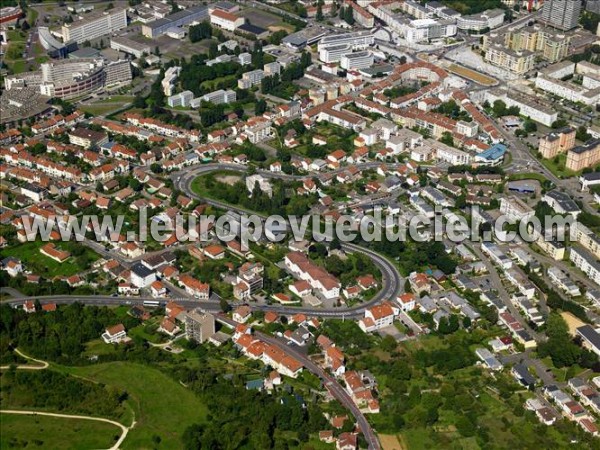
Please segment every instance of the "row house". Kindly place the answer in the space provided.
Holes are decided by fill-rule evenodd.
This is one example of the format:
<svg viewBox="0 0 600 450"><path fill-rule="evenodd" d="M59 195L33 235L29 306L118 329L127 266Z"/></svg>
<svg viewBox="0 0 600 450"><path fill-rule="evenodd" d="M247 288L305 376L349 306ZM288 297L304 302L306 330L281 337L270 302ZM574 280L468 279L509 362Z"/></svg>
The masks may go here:
<svg viewBox="0 0 600 450"><path fill-rule="evenodd" d="M187 139L191 142L199 142L200 138L200 132L197 130L187 130L173 125L167 124L156 119L151 118L147 118L135 113L125 113L123 116L126 121L134 125L143 127L152 130L161 135L173 138L183 138Z"/></svg>
<svg viewBox="0 0 600 450"><path fill-rule="evenodd" d="M0 133L0 145L5 145L18 142L21 138L22 134L19 130L14 128L10 128L4 132Z"/></svg>
<svg viewBox="0 0 600 450"><path fill-rule="evenodd" d="M299 252L291 252L286 255L284 261L287 269L299 278L309 282L312 288L320 292L326 299L333 299L339 297L339 293L341 285L338 279L329 273L323 268L318 266L310 261L305 255Z"/></svg>
<svg viewBox="0 0 600 450"><path fill-rule="evenodd" d="M379 413L379 402L374 396L371 387L365 383L365 377L360 373L356 371L349 371L343 374L346 390L356 405L360 408L367 408L366 412L375 413Z"/></svg>
<svg viewBox="0 0 600 450"><path fill-rule="evenodd" d="M93 168L87 176L91 182L106 181L113 179L117 175L123 173L128 172L130 166L124 161L116 161L118 162L108 163L94 169Z"/></svg>
<svg viewBox="0 0 600 450"><path fill-rule="evenodd" d="M236 347L249 358L255 360L261 360L265 365L269 365L281 374L293 378L297 378L302 371L303 367L299 361L292 357L287 355L284 351L273 345L261 341L253 337L250 333L243 331L238 332L238 328L236 328L236 334L234 334L234 339ZM244 327L244 331L249 329L242 324L237 327Z"/></svg>
<svg viewBox="0 0 600 450"><path fill-rule="evenodd" d="M134 150L121 144L116 143L108 149L104 148L105 152L106 150L110 156L117 158L131 160L137 160L137 152Z"/></svg>
<svg viewBox="0 0 600 450"><path fill-rule="evenodd" d="M43 134L48 133L56 129L65 125L65 118L60 114L40 122L36 122L31 128L32 132L37 135L38 134Z"/></svg>
<svg viewBox="0 0 600 450"><path fill-rule="evenodd" d="M200 300L208 300L210 296L210 285L202 282L190 276L191 275L184 274L179 277L179 283L186 291L190 295L191 295Z"/></svg>
<svg viewBox="0 0 600 450"><path fill-rule="evenodd" d="M38 158L36 161L36 165L37 169L42 171L53 177L61 178L69 180L69 181L78 182L82 179L83 173L78 168L67 166L53 162L44 158Z"/></svg>
<svg viewBox="0 0 600 450"><path fill-rule="evenodd" d="M151 141L157 144L163 141L164 138L155 135L149 131L134 125L123 124L98 118L94 118L91 123L99 126L106 131L116 134L133 137L143 141Z"/></svg>
<svg viewBox="0 0 600 450"><path fill-rule="evenodd" d="M366 332L370 332L378 330L385 327L393 325L394 318L400 313L400 309L388 301L387 301L366 310L364 318L359 321L359 327Z"/></svg>

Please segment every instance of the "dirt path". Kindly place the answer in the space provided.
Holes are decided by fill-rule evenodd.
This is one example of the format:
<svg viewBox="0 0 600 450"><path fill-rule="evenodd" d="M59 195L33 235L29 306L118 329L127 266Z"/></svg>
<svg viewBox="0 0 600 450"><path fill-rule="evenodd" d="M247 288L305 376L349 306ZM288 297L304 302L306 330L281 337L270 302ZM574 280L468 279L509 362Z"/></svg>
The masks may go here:
<svg viewBox="0 0 600 450"><path fill-rule="evenodd" d="M120 423L109 419L86 416L43 412L36 411L12 410L0 410L0 414L11 414L30 415L34 416L36 415L71 419L75 419L96 421L108 423L116 426L121 429L121 435L117 441L109 450L118 450L126 437L130 429L134 427L136 422L134 420L131 426L127 427Z"/></svg>
<svg viewBox="0 0 600 450"><path fill-rule="evenodd" d="M30 370L42 370L48 368L49 364L45 361L36 359L24 354L19 350L15 348L15 353L24 358L40 364L40 365L36 366L28 365L21 364L16 366L17 369ZM0 370L4 370L8 369L12 366L10 365L0 366Z"/></svg>
<svg viewBox="0 0 600 450"><path fill-rule="evenodd" d="M109 450L118 450L130 430L136 425L135 417L128 428L119 422L109 419L96 417L77 415L64 414L25 410L0 410L0 414L38 415L70 419L76 419L96 421L108 423L116 426L121 429L121 435L117 441ZM49 366L48 362L36 359L24 354L19 349L14 349L15 353L24 358L40 364L39 366L21 365L17 365L15 368L25 370L43 370L48 368ZM8 369L12 366L1 366L0 369L4 370Z"/></svg>

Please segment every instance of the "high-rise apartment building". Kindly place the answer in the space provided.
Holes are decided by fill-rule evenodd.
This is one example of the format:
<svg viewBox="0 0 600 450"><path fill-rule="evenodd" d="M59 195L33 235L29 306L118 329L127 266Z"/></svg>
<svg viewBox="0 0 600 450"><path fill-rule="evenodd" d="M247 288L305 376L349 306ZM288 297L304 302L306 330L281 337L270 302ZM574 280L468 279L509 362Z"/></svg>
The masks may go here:
<svg viewBox="0 0 600 450"><path fill-rule="evenodd" d="M582 4L581 0L546 0L543 5L542 10L542 22L559 29L564 30L569 30L574 28L577 26L579 17L581 12Z"/></svg>
<svg viewBox="0 0 600 450"><path fill-rule="evenodd" d="M211 336L215 334L215 319L213 315L209 313L204 313L199 310L194 310L187 313L185 320L186 331L188 339L201 343L206 342Z"/></svg>

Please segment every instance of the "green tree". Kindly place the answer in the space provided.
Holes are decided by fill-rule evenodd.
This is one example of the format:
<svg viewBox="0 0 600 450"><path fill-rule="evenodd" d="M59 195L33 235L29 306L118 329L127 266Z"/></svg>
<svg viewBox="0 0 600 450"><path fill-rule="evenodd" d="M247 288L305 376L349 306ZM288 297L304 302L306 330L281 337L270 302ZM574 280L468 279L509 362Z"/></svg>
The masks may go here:
<svg viewBox="0 0 600 450"><path fill-rule="evenodd" d="M324 16L323 14L321 2L319 2L317 6L316 16L316 20L320 22L324 20Z"/></svg>
<svg viewBox="0 0 600 450"><path fill-rule="evenodd" d="M264 99L260 99L256 101L255 106L255 115L262 115L267 109L267 104L265 100Z"/></svg>

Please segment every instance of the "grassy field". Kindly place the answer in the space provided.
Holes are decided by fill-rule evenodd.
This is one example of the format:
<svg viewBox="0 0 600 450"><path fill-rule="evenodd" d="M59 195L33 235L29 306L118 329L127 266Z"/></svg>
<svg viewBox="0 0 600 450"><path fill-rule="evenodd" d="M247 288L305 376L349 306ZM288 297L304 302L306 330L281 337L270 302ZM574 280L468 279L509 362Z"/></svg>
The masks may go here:
<svg viewBox="0 0 600 450"><path fill-rule="evenodd" d="M294 32L294 27L290 24L284 22L280 16L260 9L250 7L243 10L240 15L248 19L253 25L268 29L275 31L279 29L286 29L291 32Z"/></svg>
<svg viewBox="0 0 600 450"><path fill-rule="evenodd" d="M71 374L126 390L129 397L126 401L135 413L136 426L129 433L123 445L123 449L147 449L156 447L151 437L160 436L160 449L181 449L181 443L180 439L183 432L191 424L200 423L206 420L208 409L198 398L184 387L166 375L155 369L137 364L121 362L115 362L84 367L73 367L64 369Z"/></svg>
<svg viewBox="0 0 600 450"><path fill-rule="evenodd" d="M87 263L82 266L74 256L64 262L60 263L40 253L40 248L47 243L40 241L34 241L25 243L13 248L3 249L0 253L4 258L10 256L20 259L26 266L26 268L36 274L46 278L51 278L59 276L64 276L68 277L88 269L90 264L99 259L99 255L89 248L85 247L85 252ZM72 251L75 246L82 246L83 244L72 242L61 242L56 245L62 250Z"/></svg>
<svg viewBox="0 0 600 450"><path fill-rule="evenodd" d="M401 443L397 435L391 435L379 434L378 437L380 441L383 450L404 450L405 447Z"/></svg>
<svg viewBox="0 0 600 450"><path fill-rule="evenodd" d="M121 432L116 426L106 423L84 420L42 416L30 416L7 414L1 414L0 418L2 431L0 435L0 448L32 448L59 449L63 450L72 449L109 448L116 440Z"/></svg>
<svg viewBox="0 0 600 450"><path fill-rule="evenodd" d="M7 47L4 59L6 64L10 67L13 73L17 74L27 70L27 62L22 57L22 55L25 50L25 45L27 38L27 34L19 30L11 30L7 32L8 42L8 47Z"/></svg>
<svg viewBox="0 0 600 450"><path fill-rule="evenodd" d="M98 116L102 115L106 115L116 111L124 107L124 105L133 101L133 96L115 95L108 99L88 104L81 105L81 109L85 112Z"/></svg>
<svg viewBox="0 0 600 450"><path fill-rule="evenodd" d="M541 159L542 164L553 173L556 177L561 178L566 178L575 176L579 173L565 167L567 155L565 154L559 154L556 158L550 159Z"/></svg>

